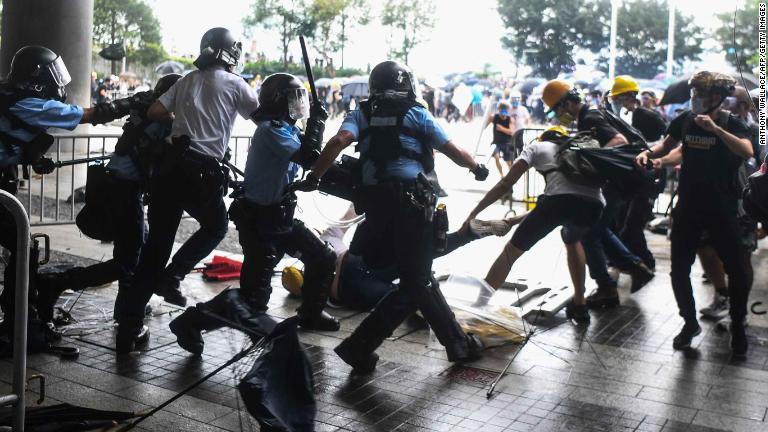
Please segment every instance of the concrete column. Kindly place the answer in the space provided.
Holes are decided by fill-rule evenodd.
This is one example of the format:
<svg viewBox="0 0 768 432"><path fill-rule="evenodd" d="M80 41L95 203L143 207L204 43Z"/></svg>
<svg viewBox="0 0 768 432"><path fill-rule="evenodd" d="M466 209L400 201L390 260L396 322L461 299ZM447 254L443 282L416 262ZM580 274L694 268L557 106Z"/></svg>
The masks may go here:
<svg viewBox="0 0 768 432"><path fill-rule="evenodd" d="M2 21L2 37L0 45L0 75L5 76L9 71L12 55L20 48L27 45L42 45L54 51L62 57L72 78L72 82L67 87L68 97L67 102L87 107L90 107L90 78L92 57L93 0L3 0Z"/></svg>

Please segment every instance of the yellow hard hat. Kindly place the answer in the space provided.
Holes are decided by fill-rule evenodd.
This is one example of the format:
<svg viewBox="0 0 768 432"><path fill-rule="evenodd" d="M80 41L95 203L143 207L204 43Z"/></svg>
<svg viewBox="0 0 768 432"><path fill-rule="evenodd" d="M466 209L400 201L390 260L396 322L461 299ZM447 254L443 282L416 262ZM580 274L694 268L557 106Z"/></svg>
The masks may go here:
<svg viewBox="0 0 768 432"><path fill-rule="evenodd" d="M284 288L289 291L291 295L297 296L301 296L301 291L304 281L303 274L300 270L292 266L288 266L283 269L281 281Z"/></svg>
<svg viewBox="0 0 768 432"><path fill-rule="evenodd" d="M548 82L543 89L541 98L550 110L562 100L564 96L572 90L572 86L564 80L555 79Z"/></svg>
<svg viewBox="0 0 768 432"><path fill-rule="evenodd" d="M569 132L564 127L560 125L555 125L557 126L552 126L545 130L538 138L539 141L550 141L554 139L561 138L569 136Z"/></svg>
<svg viewBox="0 0 768 432"><path fill-rule="evenodd" d="M613 85L610 92L610 96L617 96L626 93L633 92L638 93L640 90L638 82L632 77L628 75L620 75L615 78Z"/></svg>

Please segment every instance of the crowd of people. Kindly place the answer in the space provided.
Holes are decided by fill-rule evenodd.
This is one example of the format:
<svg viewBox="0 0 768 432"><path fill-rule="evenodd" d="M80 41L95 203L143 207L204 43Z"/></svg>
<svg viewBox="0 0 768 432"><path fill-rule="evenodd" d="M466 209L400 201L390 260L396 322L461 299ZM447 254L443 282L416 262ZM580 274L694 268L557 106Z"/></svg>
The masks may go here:
<svg viewBox="0 0 768 432"><path fill-rule="evenodd" d="M204 33L194 72L163 77L154 90L84 108L65 103L68 74L61 58L45 47L23 47L14 57L9 75L1 85L0 157L4 189L14 193L16 166L27 163L40 173L50 173L56 165L46 157L47 127L72 129L79 123L102 123L130 115L111 161L103 169L112 198L102 204L106 217L77 218L83 232L103 232L115 243L112 261L39 276L31 269L33 284L30 306L31 322L49 322L60 293L119 281L114 316L117 323L116 352L122 356L149 342L144 313L153 294L184 308L187 301L181 288L185 276L223 240L231 219L237 229L244 258L239 288L227 290L207 302L190 307L169 324L180 346L197 356L204 351L203 332L267 314L275 267L286 253L304 262L301 282L287 283L301 299L296 321L304 329L339 331L339 321L324 310L329 301L372 311L334 351L359 374L374 371L378 360L376 350L408 316L419 310L454 363L473 360L482 354L482 341L459 326L431 271L433 259L488 235L503 236L517 227L483 279L493 289L501 288L517 259L559 226L575 294L564 312L576 325L588 325L591 310L619 305L616 270L631 275L631 292L639 291L653 278L656 263L643 234L665 180L665 168L681 164L671 239L672 288L685 324L673 342L674 349L687 349L700 330L689 273L697 252L707 260L707 272L715 287L715 301L701 312L710 317L729 315L733 357L745 359L749 350L745 330L757 226L738 202L745 176L756 169L759 153L753 103L729 75L704 71L691 77L691 108L667 122L631 76L617 76L608 95L585 96L566 81L552 80L545 84L541 100L554 124L533 143L512 152L508 144L515 130L525 126L531 117L517 91L502 95L485 116L485 125L493 125L496 165L502 178L474 207L459 230L449 234L433 183L428 178L434 172L436 151L484 182L490 171L448 136L433 114L441 108L420 98L416 80L407 65L387 60L371 69L368 98L347 114L338 132L324 143L325 123L329 115L321 100L311 100L304 83L288 73L272 74L260 82L258 93L234 72L243 48L227 29L215 28ZM365 214L347 248L331 230L319 237L295 216L297 194L321 189L351 200L350 214ZM505 195L529 168L544 175L547 186L531 212L508 220L488 221L478 219L484 209ZM230 186L226 164L232 126L237 114L257 125L249 149L242 183L233 191L234 202L227 208L223 199ZM610 173L610 165L585 167L577 159L587 152L629 158L632 175ZM7 338L13 327L14 253L4 278L2 332ZM173 242L184 211L201 226L172 256ZM1 210L2 246L15 251L15 232L9 213ZM335 161L340 153L355 142L360 157L345 165ZM590 296L586 293L586 271L598 286ZM39 325L44 339L52 326ZM145 222L144 195L150 196Z"/></svg>

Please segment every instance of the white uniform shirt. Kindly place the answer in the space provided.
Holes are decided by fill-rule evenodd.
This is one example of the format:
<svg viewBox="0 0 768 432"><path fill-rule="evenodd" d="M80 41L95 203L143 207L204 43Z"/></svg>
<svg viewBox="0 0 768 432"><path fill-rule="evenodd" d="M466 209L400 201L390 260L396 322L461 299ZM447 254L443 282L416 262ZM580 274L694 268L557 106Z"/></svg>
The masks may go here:
<svg viewBox="0 0 768 432"><path fill-rule="evenodd" d="M546 186L543 194L548 196L566 194L578 195L597 200L604 204L606 204L599 187L588 186L575 183L559 171L551 171L546 176ZM541 142L535 142L525 147L522 151L518 159L526 162L528 166L542 172L557 169L555 158L559 146L551 142L543 141Z"/></svg>
<svg viewBox="0 0 768 432"><path fill-rule="evenodd" d="M193 71L181 79L159 98L160 103L175 116L172 127L171 136L189 136L191 143L191 149L204 155L211 156L219 160L223 158L228 145L234 121L237 114L247 119L258 106L257 94L240 76L228 72L221 67L214 67L209 69Z"/></svg>

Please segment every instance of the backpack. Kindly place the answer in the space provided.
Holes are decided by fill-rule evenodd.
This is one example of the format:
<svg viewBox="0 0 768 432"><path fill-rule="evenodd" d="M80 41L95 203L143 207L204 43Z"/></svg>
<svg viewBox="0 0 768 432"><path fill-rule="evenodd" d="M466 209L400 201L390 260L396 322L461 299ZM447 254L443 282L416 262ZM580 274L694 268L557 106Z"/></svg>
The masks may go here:
<svg viewBox="0 0 768 432"><path fill-rule="evenodd" d="M112 211L110 207L110 197L114 188L114 182L111 176L108 174L104 165L100 163L88 166L87 171L85 205L80 211L76 217L76 226L80 229L82 233L91 238L103 241L113 241L116 233L116 228L113 221Z"/></svg>
<svg viewBox="0 0 768 432"><path fill-rule="evenodd" d="M764 163L760 169L749 177L742 196L742 203L744 211L753 219L764 224L768 224L768 164Z"/></svg>
<svg viewBox="0 0 768 432"><path fill-rule="evenodd" d="M655 185L653 173L639 168L635 163L635 157L646 149L642 147L630 144L606 148L601 148L590 132L583 131L558 140L549 140L558 144L559 148L555 158L557 168L553 169L561 172L575 183L587 186L600 187L610 181L623 195L633 195ZM554 170L549 170L541 173L545 175Z"/></svg>
<svg viewBox="0 0 768 432"><path fill-rule="evenodd" d="M646 139L640 131L616 115L613 111L603 108L598 108L610 125L626 138L630 145L643 147L644 149L648 149L648 145Z"/></svg>

